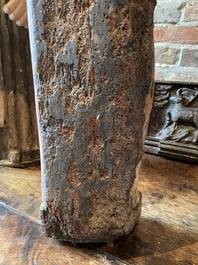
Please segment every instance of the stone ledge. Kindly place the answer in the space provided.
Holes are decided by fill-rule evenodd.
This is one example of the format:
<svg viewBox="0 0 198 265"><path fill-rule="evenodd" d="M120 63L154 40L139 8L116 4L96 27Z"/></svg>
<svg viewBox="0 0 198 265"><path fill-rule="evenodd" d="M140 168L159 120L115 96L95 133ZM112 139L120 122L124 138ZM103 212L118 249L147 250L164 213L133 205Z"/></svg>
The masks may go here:
<svg viewBox="0 0 198 265"><path fill-rule="evenodd" d="M155 70L155 81L158 82L173 82L173 81L177 83L196 84L198 84L198 81L197 68L179 67L174 67L170 68L166 67L164 68L160 67L156 67Z"/></svg>

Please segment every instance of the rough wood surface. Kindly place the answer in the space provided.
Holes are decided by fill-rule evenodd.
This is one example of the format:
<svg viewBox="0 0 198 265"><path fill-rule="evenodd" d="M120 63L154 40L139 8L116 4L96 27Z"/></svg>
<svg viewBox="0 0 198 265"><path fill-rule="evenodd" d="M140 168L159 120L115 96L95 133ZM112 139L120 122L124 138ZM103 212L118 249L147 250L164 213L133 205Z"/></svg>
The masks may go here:
<svg viewBox="0 0 198 265"><path fill-rule="evenodd" d="M33 162L39 162L40 155L39 154L39 148L37 126L33 84L30 51L29 44L28 31L17 27L14 23L9 20L8 16L3 13L2 9L6 1L2 0L0 3L0 78L0 158L0 164L16 166L20 166L30 164Z"/></svg>
<svg viewBox="0 0 198 265"><path fill-rule="evenodd" d="M132 230L140 214L141 197L137 190L136 181L136 170L143 151L143 141L151 97L151 92L153 80L153 13L155 1L124 0L90 1L43 1L38 2L28 1L29 25L36 96L37 100L37 111L39 119L43 176L43 202L42 219L47 234L61 239L79 242L111 242L116 238Z"/></svg>
<svg viewBox="0 0 198 265"><path fill-rule="evenodd" d="M198 167L194 165L177 162L163 158L144 154L139 172L139 188L143 195L142 215L139 223L136 227L134 232L122 238L111 247L104 244L92 244L91 247L106 255L111 255L127 264L138 265L198 265L198 203ZM0 172L0 200L29 216L36 219L38 218L39 205L41 201L41 187L39 179L40 172L39 168L21 169L4 168ZM57 258L58 253L54 249L53 259ZM23 226L19 226L19 231L23 230ZM16 177L18 180L18 185L16 185ZM9 223L5 217L4 221ZM75 257L72 261L75 263Z"/></svg>

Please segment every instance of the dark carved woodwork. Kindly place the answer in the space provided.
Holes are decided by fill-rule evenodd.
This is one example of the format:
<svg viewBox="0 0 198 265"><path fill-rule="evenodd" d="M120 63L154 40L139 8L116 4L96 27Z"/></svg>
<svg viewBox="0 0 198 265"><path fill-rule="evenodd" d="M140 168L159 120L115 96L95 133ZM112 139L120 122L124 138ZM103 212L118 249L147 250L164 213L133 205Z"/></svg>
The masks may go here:
<svg viewBox="0 0 198 265"><path fill-rule="evenodd" d="M8 16L3 13L2 8L6 1L1 1L0 6L0 85L0 143L1 147L0 150L0 164L12 166L25 166L39 162L39 148L37 128L34 94L31 63L29 47L29 42L28 31L18 27L9 20Z"/></svg>
<svg viewBox="0 0 198 265"><path fill-rule="evenodd" d="M155 1L120 1L114 0L100 1L46 1L28 1L29 25L35 87L41 144L43 187L42 219L45 231L48 235L59 239L77 242L112 242L116 238L131 231L139 218L141 206L141 197L137 190L136 178L139 162L142 155L145 131L152 100L154 55L153 54L153 13Z"/></svg>
<svg viewBox="0 0 198 265"><path fill-rule="evenodd" d="M161 84L159 83L155 85L155 91L152 111L151 114L148 135L146 141L146 151L149 152L162 155L194 162L197 162L198 156L198 146L197 148L198 140L198 85L176 84Z"/></svg>

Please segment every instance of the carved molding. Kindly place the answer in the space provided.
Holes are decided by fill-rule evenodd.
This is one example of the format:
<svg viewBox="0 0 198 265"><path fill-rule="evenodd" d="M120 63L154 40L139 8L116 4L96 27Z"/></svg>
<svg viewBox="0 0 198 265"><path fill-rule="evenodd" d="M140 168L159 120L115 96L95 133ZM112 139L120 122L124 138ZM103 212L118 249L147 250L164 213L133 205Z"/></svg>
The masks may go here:
<svg viewBox="0 0 198 265"><path fill-rule="evenodd" d="M146 152L177 158L193 162L197 162L198 154L198 150L197 146L198 142L198 85L174 84L168 84L156 83L152 110L150 118L150 122L148 131L148 135L146 139Z"/></svg>

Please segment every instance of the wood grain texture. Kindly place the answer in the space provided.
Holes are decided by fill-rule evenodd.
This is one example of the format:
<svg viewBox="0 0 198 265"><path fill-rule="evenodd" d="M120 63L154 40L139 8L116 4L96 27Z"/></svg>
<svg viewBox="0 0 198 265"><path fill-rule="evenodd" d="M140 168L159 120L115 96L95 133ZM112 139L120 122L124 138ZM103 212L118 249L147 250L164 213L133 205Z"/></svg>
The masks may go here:
<svg viewBox="0 0 198 265"><path fill-rule="evenodd" d="M191 244L184 247L179 248L175 250L164 253L161 254L157 253L154 255L150 255L138 258L133 260L133 265L168 265L193 265L197 265L198 263L198 243L194 243L196 244Z"/></svg>
<svg viewBox="0 0 198 265"><path fill-rule="evenodd" d="M143 195L142 216L139 223L131 234L120 239L111 247L104 244L95 244L89 245L105 255L111 255L122 260L124 263L135 265L198 265L198 255L198 167L194 165L182 163L159 157L145 154L143 157L141 166L139 172L139 187ZM17 209L34 218L38 218L39 207L41 200L40 169L38 167L30 169L10 169L3 168L0 172L0 187L1 201L4 201ZM19 185L16 185L16 179L18 179ZM32 194L34 194L34 199L32 202Z"/></svg>
<svg viewBox="0 0 198 265"><path fill-rule="evenodd" d="M45 237L42 231L41 226L16 213L12 212L8 209L4 207L0 204L0 229L1 233L0 240L0 264L5 265L53 265L57 264L62 265L80 265L78 264L87 265L119 265L124 264L115 260L111 260L93 250L94 249L90 250L87 246L77 246L75 247L70 244L62 243Z"/></svg>
<svg viewBox="0 0 198 265"><path fill-rule="evenodd" d="M16 168L4 167L0 167L0 201L36 219L40 220L40 214L39 209L42 201L41 190L41 175L39 167L34 167L22 169Z"/></svg>

